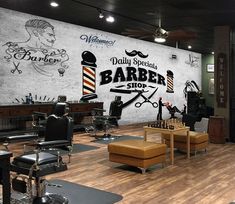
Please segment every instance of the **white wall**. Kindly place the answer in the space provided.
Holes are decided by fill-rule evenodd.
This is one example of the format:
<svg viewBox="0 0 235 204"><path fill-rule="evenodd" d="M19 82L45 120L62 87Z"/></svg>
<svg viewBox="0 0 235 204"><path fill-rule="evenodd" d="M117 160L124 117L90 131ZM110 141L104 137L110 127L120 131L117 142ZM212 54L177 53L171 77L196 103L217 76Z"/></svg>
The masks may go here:
<svg viewBox="0 0 235 204"><path fill-rule="evenodd" d="M108 109L110 103L116 95L121 95L124 103L134 97L138 93L134 92L127 94L110 92L111 88L126 90L134 90L135 88L128 89L128 83L134 82L146 87L136 88L139 90L144 90L143 96L149 97L157 87L156 93L150 99L151 102L158 101L159 97L163 97L163 102L169 101L181 110L186 103L183 91L187 80L194 80L201 88L201 54L191 52L144 41L134 39L92 29L18 12L0 8L0 19L1 23L0 40L1 44L0 49L0 58L1 62L0 73L0 87L1 103L18 103L17 100L22 102L21 98L25 99L25 95L32 93L33 97L37 96L38 101L41 95L40 101L49 101L53 98L57 99L57 95L66 95L69 101L79 100L82 95L82 73L81 56L84 51L89 51L95 55L96 59L96 92L98 96L97 101L104 101L104 108ZM126 77L126 64L113 64L110 59L114 57L123 60L129 60L132 67L138 69L138 66L134 64L134 58L149 63L154 64L155 68L151 68L146 65L139 66L145 70L155 72L165 77L165 81L167 84L167 70L171 70L174 75L173 81L174 85L173 87L174 93L166 93L167 86L155 83L132 81L125 82L109 83L104 85L100 85L101 79L100 73L106 70L112 70L113 76L118 66L121 67ZM158 112L158 108L153 108L151 103L145 103L139 108L134 107L136 102L143 102L144 98L140 96L138 99L123 109L121 124L154 120ZM55 40L54 44L50 47L43 46L43 36L33 33L30 37L25 28L25 23L31 19L43 19L54 26ZM125 50L129 52L133 50L140 51L149 57L143 58L137 56L131 57L126 54ZM51 58L61 61L55 63L46 63L41 60L45 55L46 49ZM102 41L92 41L89 43L84 40L84 36L98 37L96 38ZM169 113L163 106L163 119L169 118ZM38 57L30 60L25 60L30 58L28 52L22 60L22 57L26 51L31 51L30 56ZM62 67L65 71L64 75L60 76L58 72ZM171 59L172 54L176 55L178 59ZM20 69L23 73L18 73ZM54 38L49 36L47 39ZM14 44L6 43L13 42Z"/></svg>

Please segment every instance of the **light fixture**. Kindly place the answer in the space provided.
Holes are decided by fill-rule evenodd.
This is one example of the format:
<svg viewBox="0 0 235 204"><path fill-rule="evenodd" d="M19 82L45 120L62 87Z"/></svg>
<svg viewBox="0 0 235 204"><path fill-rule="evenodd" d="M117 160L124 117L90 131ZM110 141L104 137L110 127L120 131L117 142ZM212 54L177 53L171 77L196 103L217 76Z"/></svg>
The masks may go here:
<svg viewBox="0 0 235 204"><path fill-rule="evenodd" d="M212 50L211 54L214 55L214 52Z"/></svg>
<svg viewBox="0 0 235 204"><path fill-rule="evenodd" d="M160 43L161 43L165 42L167 37L168 37L168 32L160 27L158 27L155 32L153 36L154 36L154 41Z"/></svg>
<svg viewBox="0 0 235 204"><path fill-rule="evenodd" d="M188 45L188 49L191 49L193 47L190 45Z"/></svg>
<svg viewBox="0 0 235 204"><path fill-rule="evenodd" d="M106 21L110 23L113 23L115 20L113 16L110 15L106 17Z"/></svg>
<svg viewBox="0 0 235 204"><path fill-rule="evenodd" d="M52 2L49 4L53 7L58 7L60 5L56 2Z"/></svg>
<svg viewBox="0 0 235 204"><path fill-rule="evenodd" d="M99 17L100 19L104 18L104 14L103 13L100 9L97 9L99 13Z"/></svg>
<svg viewBox="0 0 235 204"><path fill-rule="evenodd" d="M162 43L166 41L166 39L161 37L155 37L154 40L155 42Z"/></svg>

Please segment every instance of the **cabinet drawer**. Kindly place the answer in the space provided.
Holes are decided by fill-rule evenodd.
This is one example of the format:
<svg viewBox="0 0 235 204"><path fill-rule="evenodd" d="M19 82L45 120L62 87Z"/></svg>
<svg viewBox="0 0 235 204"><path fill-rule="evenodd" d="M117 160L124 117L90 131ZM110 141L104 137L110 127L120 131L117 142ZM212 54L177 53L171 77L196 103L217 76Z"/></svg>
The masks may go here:
<svg viewBox="0 0 235 204"><path fill-rule="evenodd" d="M40 107L39 112L48 113L46 114L51 114L52 113L52 109L53 109L51 105L50 107L48 106L46 107Z"/></svg>
<svg viewBox="0 0 235 204"><path fill-rule="evenodd" d="M0 109L0 117L5 117L9 116L10 112L9 109L5 108L1 108L3 109Z"/></svg>
<svg viewBox="0 0 235 204"><path fill-rule="evenodd" d="M33 115L31 114L35 111L39 111L39 110L38 108L30 107L16 107L18 108L11 109L10 112L10 116L14 117L15 116L26 116Z"/></svg>

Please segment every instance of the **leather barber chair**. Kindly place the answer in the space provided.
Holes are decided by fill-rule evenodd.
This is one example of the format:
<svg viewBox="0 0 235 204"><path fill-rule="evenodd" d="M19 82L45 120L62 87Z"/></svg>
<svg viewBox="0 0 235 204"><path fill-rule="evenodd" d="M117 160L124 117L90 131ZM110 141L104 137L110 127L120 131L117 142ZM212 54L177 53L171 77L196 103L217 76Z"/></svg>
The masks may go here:
<svg viewBox="0 0 235 204"><path fill-rule="evenodd" d="M95 131L95 135L96 139L107 140L111 139L115 139L115 137L110 134L109 131L112 127L118 127L118 120L120 120L122 112L122 107L123 103L121 100L121 96L116 96L114 101L111 102L109 110L109 115L95 115L94 118L93 122ZM103 136L97 136L96 133L97 130L102 130L105 132Z"/></svg>
<svg viewBox="0 0 235 204"><path fill-rule="evenodd" d="M72 150L73 129L73 120L72 118L68 116L68 105L65 103L57 103L54 108L54 113L47 117L47 119L45 131L45 137L43 141L39 141L35 144L37 148L45 150L45 149L54 150L56 150L52 148L57 148L61 149L66 150L68 151L69 161L70 163L70 159Z"/></svg>
<svg viewBox="0 0 235 204"><path fill-rule="evenodd" d="M67 103L57 103L55 107L57 115L53 114L47 117L46 128L45 133L45 137L44 141L39 141L33 146L36 146L36 150L33 152L26 153L20 156L14 158L11 165L11 171L16 173L15 177L12 181L12 185L13 189L22 193L27 193L28 195L27 199L32 201L28 203L39 204L45 203L58 204L63 204L68 203L68 200L62 196L55 194L45 194L46 185L47 183L43 177L47 175L55 173L66 170L67 166L62 160L59 150L54 153L49 152L44 150L53 148L60 149L60 148L69 150L69 163L70 161L72 147L73 125L73 120L67 116ZM23 203L27 203L25 200Z"/></svg>
<svg viewBox="0 0 235 204"><path fill-rule="evenodd" d="M40 141L39 139L40 135L17 135L5 137L3 144L4 145L7 150L10 143L29 141L33 141L32 142L31 146L36 146L45 149L53 148L58 147L66 149L69 151L69 161L71 154L72 148L73 126L73 122L72 118L68 117L68 112L69 110L68 105L69 104L60 102L55 104L53 110L53 114L52 114L45 118L45 122L43 118L43 129L44 127L43 133L44 141ZM44 113L38 113L39 116L44 118ZM41 129L42 124L38 123Z"/></svg>
<svg viewBox="0 0 235 204"><path fill-rule="evenodd" d="M62 160L61 156L45 152L39 152L38 150L34 153L30 153L19 156L14 158L11 164L10 169L13 174L15 174L12 179L12 189L25 195L20 198L12 198L11 203L38 204L66 204L69 202L67 198L61 195L57 194L50 193L46 193L46 186L51 185L56 186L56 184L51 184L46 181L43 177L47 175L67 170L67 166Z"/></svg>

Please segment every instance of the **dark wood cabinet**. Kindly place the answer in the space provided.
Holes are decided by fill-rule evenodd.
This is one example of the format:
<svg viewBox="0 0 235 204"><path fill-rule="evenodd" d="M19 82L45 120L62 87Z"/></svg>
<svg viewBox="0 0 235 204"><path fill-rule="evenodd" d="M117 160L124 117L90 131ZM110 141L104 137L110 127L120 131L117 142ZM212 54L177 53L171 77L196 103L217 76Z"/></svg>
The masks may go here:
<svg viewBox="0 0 235 204"><path fill-rule="evenodd" d="M10 157L12 157L12 153L10 152L0 150L0 183L2 186L2 196L3 200L2 200L4 204L10 204L11 189L10 178Z"/></svg>
<svg viewBox="0 0 235 204"><path fill-rule="evenodd" d="M225 118L221 116L211 116L209 119L209 124L208 131L211 144L212 143L221 144L225 143Z"/></svg>
<svg viewBox="0 0 235 204"><path fill-rule="evenodd" d="M13 125L5 125L8 124L6 123L11 124L15 123L16 125L13 127L18 130L30 131L30 127L29 130L27 128L26 121L31 121L33 112L40 112L47 113L48 115L52 113L54 103L43 103L41 104L23 104L1 105L0 108L0 132L1 134L5 134L5 130L11 130L12 126ZM90 103L69 103L70 113L70 114L74 119L75 125L80 124L82 120L83 117L87 116L91 116L91 111L95 108L103 109L103 102L92 102Z"/></svg>

